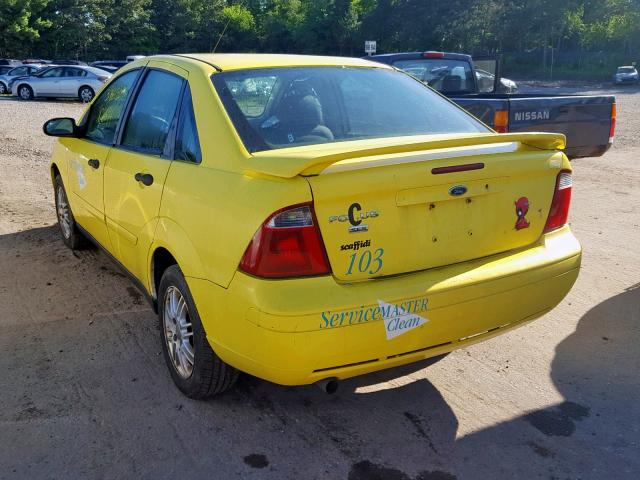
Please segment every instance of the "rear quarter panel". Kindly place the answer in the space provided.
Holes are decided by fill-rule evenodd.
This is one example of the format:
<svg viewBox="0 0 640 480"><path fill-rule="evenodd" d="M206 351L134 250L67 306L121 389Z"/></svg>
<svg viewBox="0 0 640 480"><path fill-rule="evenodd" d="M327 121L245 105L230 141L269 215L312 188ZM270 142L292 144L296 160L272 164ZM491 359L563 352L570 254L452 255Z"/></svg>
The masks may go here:
<svg viewBox="0 0 640 480"><path fill-rule="evenodd" d="M154 249L161 246L172 252L186 276L206 279L225 287L230 283L246 248L259 227L271 213L283 207L312 200L308 184L302 178L282 179L246 175L183 162L173 161L165 185Z"/></svg>

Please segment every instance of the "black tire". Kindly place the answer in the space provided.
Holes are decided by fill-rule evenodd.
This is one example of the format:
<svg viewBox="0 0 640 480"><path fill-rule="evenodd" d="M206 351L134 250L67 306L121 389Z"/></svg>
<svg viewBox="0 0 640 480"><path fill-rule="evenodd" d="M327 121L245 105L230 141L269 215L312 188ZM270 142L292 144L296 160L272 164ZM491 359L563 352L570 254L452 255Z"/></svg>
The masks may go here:
<svg viewBox="0 0 640 480"><path fill-rule="evenodd" d="M94 98L95 94L94 90L91 87L87 86L82 86L78 91L78 98L84 103L89 103Z"/></svg>
<svg viewBox="0 0 640 480"><path fill-rule="evenodd" d="M58 224L63 241L71 250L76 250L80 249L86 245L86 239L78 229L72 212L68 200L65 188L60 175L55 175L54 186L54 194L56 210L56 214L58 219ZM68 213L68 217L64 220L62 212L64 209L61 201L66 202L66 209ZM68 229L64 226L68 220Z"/></svg>
<svg viewBox="0 0 640 480"><path fill-rule="evenodd" d="M8 89L6 85L2 82L0 82L0 95L6 94L8 93Z"/></svg>
<svg viewBox="0 0 640 480"><path fill-rule="evenodd" d="M18 97L22 100L32 100L34 97L33 91L31 87L27 85L20 85L17 90Z"/></svg>
<svg viewBox="0 0 640 480"><path fill-rule="evenodd" d="M160 339L165 361L175 384L187 397L195 399L204 399L224 392L232 387L235 383L239 374L238 370L223 362L212 349L208 341L197 310L183 274L176 264L164 270L158 291L158 311ZM170 349L164 318L165 310L165 301L173 288L178 289L186 304L187 310L186 314L190 322L192 335L189 341L193 349L193 364L191 374L186 378L180 373L174 363Z"/></svg>

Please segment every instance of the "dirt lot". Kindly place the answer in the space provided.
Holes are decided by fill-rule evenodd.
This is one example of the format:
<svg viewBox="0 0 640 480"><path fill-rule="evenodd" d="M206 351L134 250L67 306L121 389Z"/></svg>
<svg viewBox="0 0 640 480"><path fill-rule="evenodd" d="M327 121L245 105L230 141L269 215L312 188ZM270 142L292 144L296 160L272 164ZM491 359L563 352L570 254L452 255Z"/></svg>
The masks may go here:
<svg viewBox="0 0 640 480"><path fill-rule="evenodd" d="M47 164L53 141L42 134L41 123L53 116L78 116L84 107L72 102L22 102L0 98L0 346L0 478L211 478L440 480L522 478L569 479L640 478L640 156L640 89L618 89L618 136L614 147L605 157L575 161L572 227L584 246L583 270L575 287L558 308L536 322L497 339L456 352L433 366L420 365L344 382L336 395L328 396L315 387L285 388L244 376L235 391L212 401L198 402L184 398L173 385L161 356L155 316L132 285L96 249L74 254L65 248L57 233Z"/></svg>

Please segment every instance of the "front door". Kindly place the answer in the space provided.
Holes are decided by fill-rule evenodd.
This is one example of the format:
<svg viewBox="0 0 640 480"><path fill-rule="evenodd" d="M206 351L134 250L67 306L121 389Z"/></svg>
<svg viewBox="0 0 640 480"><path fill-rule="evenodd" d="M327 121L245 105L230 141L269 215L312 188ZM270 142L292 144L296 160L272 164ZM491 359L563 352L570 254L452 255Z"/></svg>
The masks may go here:
<svg viewBox="0 0 640 480"><path fill-rule="evenodd" d="M72 192L70 200L76 221L104 247L109 249L109 241L104 218L103 182L105 167L109 153L114 142L117 125L123 112L128 96L140 70L133 70L122 75L111 83L96 100L87 115L84 136L79 139L64 139L63 142L67 148L69 157L68 188Z"/></svg>
<svg viewBox="0 0 640 480"><path fill-rule="evenodd" d="M48 70L38 77L32 79L32 85L34 89L34 93L38 96L45 96L54 92L55 92L58 83L62 77L64 70L62 66Z"/></svg>
<svg viewBox="0 0 640 480"><path fill-rule="evenodd" d="M167 143L169 132L174 120L187 72L172 65L158 61L151 61L125 123L118 143L110 152L105 171L105 210L107 227L116 258L132 273L147 286L147 254L154 235L165 179L171 165Z"/></svg>

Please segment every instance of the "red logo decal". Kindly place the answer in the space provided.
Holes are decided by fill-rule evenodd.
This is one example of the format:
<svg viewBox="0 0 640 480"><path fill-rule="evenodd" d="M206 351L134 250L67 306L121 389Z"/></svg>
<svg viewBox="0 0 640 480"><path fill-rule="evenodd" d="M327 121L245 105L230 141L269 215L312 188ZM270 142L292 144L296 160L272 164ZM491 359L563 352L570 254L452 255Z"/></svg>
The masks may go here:
<svg viewBox="0 0 640 480"><path fill-rule="evenodd" d="M529 201L527 197L520 197L515 203L517 218L515 225L515 229L518 230L528 228L530 224L525 217L528 212L529 206Z"/></svg>

